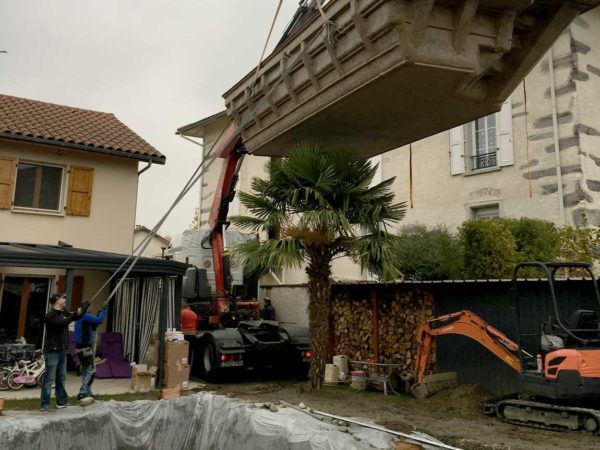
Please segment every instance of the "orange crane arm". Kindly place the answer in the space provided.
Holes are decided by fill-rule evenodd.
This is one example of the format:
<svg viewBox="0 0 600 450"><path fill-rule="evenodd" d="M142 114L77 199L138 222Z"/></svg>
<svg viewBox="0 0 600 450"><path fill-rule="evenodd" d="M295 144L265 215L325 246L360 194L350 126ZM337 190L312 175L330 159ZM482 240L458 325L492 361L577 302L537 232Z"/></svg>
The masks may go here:
<svg viewBox="0 0 600 450"><path fill-rule="evenodd" d="M415 376L417 385L422 383L429 353L435 336L449 334L461 334L478 342L519 373L521 372L521 364L519 359L513 352L519 351L519 346L502 333L489 325L478 316L470 311L465 310L438 317L427 321L420 325L417 334L417 350Z"/></svg>
<svg viewBox="0 0 600 450"><path fill-rule="evenodd" d="M242 145L241 133L232 121L221 135L213 147L214 151L212 156L223 159L220 177L216 187L208 221L211 231L211 242L212 246L216 296L214 303L214 314L210 319L211 323L218 323L220 314L229 310L229 302L228 293L225 288L225 276L223 262L223 251L224 247L223 236L224 228L228 225L227 218L229 204L233 199L238 172L244 156L243 152L239 150Z"/></svg>

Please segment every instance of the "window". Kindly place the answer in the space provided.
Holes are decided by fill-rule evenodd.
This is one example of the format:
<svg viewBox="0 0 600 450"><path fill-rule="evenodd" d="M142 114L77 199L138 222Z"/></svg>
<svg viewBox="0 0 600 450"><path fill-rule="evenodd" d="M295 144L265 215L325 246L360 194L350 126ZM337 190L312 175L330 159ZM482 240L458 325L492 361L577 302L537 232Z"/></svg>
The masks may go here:
<svg viewBox="0 0 600 450"><path fill-rule="evenodd" d="M474 170L485 168L496 167L497 163L497 140L496 113L479 119L472 123L472 151L470 167Z"/></svg>
<svg viewBox="0 0 600 450"><path fill-rule="evenodd" d="M492 205L487 205L479 207L475 207L471 208L472 212L472 218L476 220L481 219L491 218L500 216L499 208L499 204L494 204Z"/></svg>
<svg viewBox="0 0 600 450"><path fill-rule="evenodd" d="M461 174L473 174L484 169L491 169L514 164L512 137L512 108L510 97L502 106L500 112L483 117L474 121L450 130L450 146L449 150L450 162L450 171L452 175Z"/></svg>
<svg viewBox="0 0 600 450"><path fill-rule="evenodd" d="M19 162L17 166L17 170L14 200L14 206L18 207L40 209L46 210L59 211L61 198L63 174L63 168L56 166Z"/></svg>

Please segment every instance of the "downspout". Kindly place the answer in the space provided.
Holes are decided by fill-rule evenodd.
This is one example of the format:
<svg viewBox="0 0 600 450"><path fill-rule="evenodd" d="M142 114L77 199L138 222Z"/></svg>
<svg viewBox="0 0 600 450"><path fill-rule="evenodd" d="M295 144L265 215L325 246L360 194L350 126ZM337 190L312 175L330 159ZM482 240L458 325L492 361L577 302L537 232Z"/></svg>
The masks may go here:
<svg viewBox="0 0 600 450"><path fill-rule="evenodd" d="M152 161L149 161L147 166L142 169L137 173L138 177L151 167L152 163Z"/></svg>
<svg viewBox="0 0 600 450"><path fill-rule="evenodd" d="M137 205L139 194L139 178L141 174L142 174L152 166L152 160L148 161L148 162L147 166L137 172L137 176L138 176L137 180L136 193L135 204L136 206L133 224L134 235L135 233L136 224L137 212ZM135 243L135 239L133 238L131 242L131 252L132 254L134 249Z"/></svg>
<svg viewBox="0 0 600 450"><path fill-rule="evenodd" d="M548 53L549 61L550 89L552 113L554 148L555 163L557 182L557 188L559 212L558 225L563 227L565 224L565 211L563 190L562 181L562 170L561 166L558 129L557 112L557 107L555 89L555 82L553 62L553 48L551 47Z"/></svg>

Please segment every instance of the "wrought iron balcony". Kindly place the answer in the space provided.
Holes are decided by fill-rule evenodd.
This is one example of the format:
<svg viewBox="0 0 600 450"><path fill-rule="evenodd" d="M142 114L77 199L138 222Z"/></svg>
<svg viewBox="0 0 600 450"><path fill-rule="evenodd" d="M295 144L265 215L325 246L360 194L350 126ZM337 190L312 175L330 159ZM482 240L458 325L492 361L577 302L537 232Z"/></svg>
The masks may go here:
<svg viewBox="0 0 600 450"><path fill-rule="evenodd" d="M471 156L472 160L472 170L476 170L495 167L497 166L497 150L486 153L481 153Z"/></svg>

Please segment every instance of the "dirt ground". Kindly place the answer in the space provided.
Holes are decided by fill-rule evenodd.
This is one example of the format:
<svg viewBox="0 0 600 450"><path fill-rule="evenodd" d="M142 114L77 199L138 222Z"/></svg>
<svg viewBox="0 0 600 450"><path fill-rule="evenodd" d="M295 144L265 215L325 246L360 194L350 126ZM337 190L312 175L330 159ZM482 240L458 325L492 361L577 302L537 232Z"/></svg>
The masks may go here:
<svg viewBox="0 0 600 450"><path fill-rule="evenodd" d="M283 380L233 382L221 384L207 384L206 389L248 401L269 402L282 400L294 404L303 403L313 409L350 418L367 418L382 426L401 432L421 431L435 437L447 444L468 450L481 449L516 450L542 450L555 449L588 450L600 447L600 437L584 432L556 432L516 426L485 416L482 411L486 393L474 386L464 386L438 393L426 400L417 400L408 395L383 395L382 391L372 390L357 392L346 386L325 387L322 391L312 390L307 382Z"/></svg>

